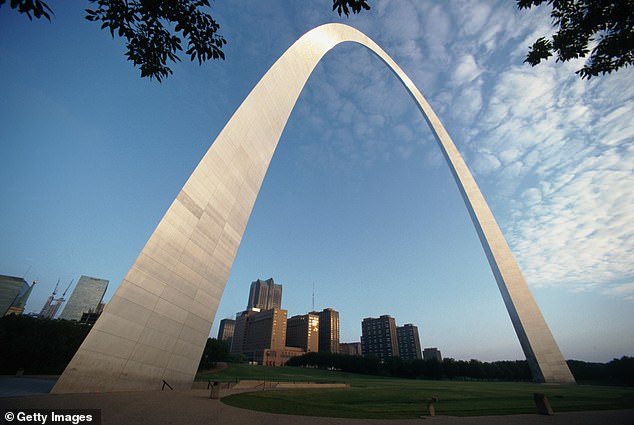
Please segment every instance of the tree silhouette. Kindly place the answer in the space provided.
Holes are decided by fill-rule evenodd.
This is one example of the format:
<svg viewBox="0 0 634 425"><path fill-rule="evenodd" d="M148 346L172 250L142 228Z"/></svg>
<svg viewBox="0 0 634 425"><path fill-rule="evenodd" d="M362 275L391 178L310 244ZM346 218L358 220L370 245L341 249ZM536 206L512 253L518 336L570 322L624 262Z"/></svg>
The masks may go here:
<svg viewBox="0 0 634 425"><path fill-rule="evenodd" d="M141 71L141 77L155 78L159 82L173 73L169 63L181 61L178 53L183 51L183 42L187 43L185 53L193 61L197 60L201 64L211 59L224 59L223 46L228 42L218 33L220 26L206 10L211 8L209 0L88 0L94 7L86 10L86 20L101 23L101 29L108 29L112 37L125 38L127 50L125 56ZM10 7L26 15L31 19L44 17L50 21L52 10L43 0L9 0ZM339 14L357 13L364 9L370 9L365 0L333 0L333 10L337 9ZM0 0L1 7L8 0Z"/></svg>
<svg viewBox="0 0 634 425"><path fill-rule="evenodd" d="M554 55L557 61L565 62L577 58L587 58L583 67L575 72L581 77L589 79L600 74L607 74L633 64L634 58L634 0L578 0L558 1L548 0L546 3L552 6L551 16L558 31L551 37L539 37L529 49L525 62L534 66ZM545 0L517 0L519 9L526 9L543 4Z"/></svg>
<svg viewBox="0 0 634 425"><path fill-rule="evenodd" d="M361 10L370 10L370 6L368 5L367 1L363 0L333 0L333 5L332 10L338 12L339 16L341 16L343 12L348 17L351 11L354 15L361 12Z"/></svg>
<svg viewBox="0 0 634 425"><path fill-rule="evenodd" d="M125 54L141 71L141 77L155 78L160 81L174 72L167 64L168 60L172 62L181 61L177 53L182 51L181 34L188 44L185 54L189 55L191 61L198 60L199 64L211 59L224 59L224 54L221 49L227 42L218 32L220 25L202 8L211 6L208 0L89 0L98 7L94 9L86 9L86 19L90 21L101 22L101 28L110 30L111 35L125 38L127 50Z"/></svg>
<svg viewBox="0 0 634 425"><path fill-rule="evenodd" d="M52 13L52 11L49 7L44 1L38 0L10 0L10 8L15 9L20 13L26 14L29 19L32 20L34 16L37 19L44 17L50 21L50 16L49 12ZM0 0L0 8L7 1L5 0Z"/></svg>
<svg viewBox="0 0 634 425"><path fill-rule="evenodd" d="M108 29L113 37L123 37L126 41L126 56L141 72L141 77L156 78L159 82L173 73L168 63L181 61L178 53L183 51L182 42L186 43L185 54L200 64L211 59L224 59L223 46L228 42L218 33L220 26L206 10L211 8L209 0L88 0L96 7L86 10L86 19L101 23L101 29ZM547 4L552 7L551 16L558 31L550 37L540 37L530 46L525 62L535 66L553 55L560 62L587 57L585 64L576 73L583 79L613 72L633 64L634 58L634 0L515 0L519 9L527 9ZM32 19L46 18L50 21L53 11L43 0L9 0L10 7ZM333 0L332 10L341 15L357 14L371 8L366 0ZM8 0L0 0L1 7Z"/></svg>

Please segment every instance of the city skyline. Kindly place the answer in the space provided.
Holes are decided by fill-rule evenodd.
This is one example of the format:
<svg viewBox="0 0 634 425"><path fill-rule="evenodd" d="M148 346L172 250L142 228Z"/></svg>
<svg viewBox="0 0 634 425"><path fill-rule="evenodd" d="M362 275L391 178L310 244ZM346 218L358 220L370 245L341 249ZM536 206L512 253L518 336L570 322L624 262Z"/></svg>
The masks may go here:
<svg viewBox="0 0 634 425"><path fill-rule="evenodd" d="M548 27L549 19L544 13L524 13L501 1L497 11L479 4L469 16L461 6L448 11L431 1L407 17L400 6L374 4L371 13L341 20L325 5L302 8L274 3L268 11L255 5L215 5L223 33L230 41L227 61L199 66L183 62L163 85L143 81L121 55L121 46L82 18L82 8L59 4L52 24L32 22L0 10L4 84L2 152L10 163L2 172L3 198L13 200L0 217L3 250L0 272L38 281L26 309L38 313L59 277L64 282L85 273L110 279L109 298L176 192L231 113L277 56L305 31L325 21L343 21L367 33L401 64L437 111L480 183L565 357L602 361L633 353L632 342L622 336L632 333L632 217L621 207L631 205L632 121L631 69L584 83L573 74L573 66L549 63L533 69L521 63L534 29ZM330 306L343 313L342 341L358 340L360 318L389 312L405 323L419 323L422 346L439 346L447 357L489 359L524 358L463 206L425 125L396 81L363 49L344 45L325 58L302 95L284 135L249 224L211 333L216 334L219 320L235 312L232 306L254 276L274 276L284 283L289 316L311 310L311 284L316 283L316 309ZM76 37L87 41L99 55L86 51L79 62L64 45ZM264 37L262 24L250 26L274 16L287 23ZM32 111L39 126L19 126L26 110ZM161 174L152 174L144 164L161 164ZM17 32L24 35L16 46L9 43ZM441 239L437 229L450 229L447 240ZM68 89L70 75L76 88ZM241 13L242 6L256 14Z"/></svg>

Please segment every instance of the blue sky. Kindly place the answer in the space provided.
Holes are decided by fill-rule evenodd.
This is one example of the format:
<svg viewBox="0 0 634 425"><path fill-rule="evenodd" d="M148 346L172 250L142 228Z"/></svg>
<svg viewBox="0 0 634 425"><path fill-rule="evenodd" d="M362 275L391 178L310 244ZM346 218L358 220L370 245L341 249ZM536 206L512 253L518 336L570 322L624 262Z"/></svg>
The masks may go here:
<svg viewBox="0 0 634 425"><path fill-rule="evenodd" d="M331 2L217 1L211 7L228 42L225 62L175 64L174 75L161 84L143 79L123 56L124 44L82 17L88 2L49 2L56 14L51 22L31 22L4 7L0 11L0 193L0 272L39 281L27 305L27 311L39 311L59 278L64 285L83 274L111 280L106 298L111 296L182 185L236 108L274 61L303 33L326 22L344 22L362 30L386 50L416 83L447 128L482 189L566 358L601 361L634 353L634 77L632 69L583 82L573 73L580 65L547 63L533 69L521 62L532 40L551 31L548 9L518 12L513 1L372 1L372 11L345 19L330 11ZM400 83L381 62L360 45L343 44L327 55L310 78L285 130L249 222L211 332L215 336L219 320L245 308L250 281L272 277L284 286L283 305L291 315L309 312L315 284L315 308L333 307L341 312L341 341L359 341L361 319L390 313L398 322L418 325L423 347L439 347L445 357L488 360L523 358L522 352L463 202L427 126Z"/></svg>

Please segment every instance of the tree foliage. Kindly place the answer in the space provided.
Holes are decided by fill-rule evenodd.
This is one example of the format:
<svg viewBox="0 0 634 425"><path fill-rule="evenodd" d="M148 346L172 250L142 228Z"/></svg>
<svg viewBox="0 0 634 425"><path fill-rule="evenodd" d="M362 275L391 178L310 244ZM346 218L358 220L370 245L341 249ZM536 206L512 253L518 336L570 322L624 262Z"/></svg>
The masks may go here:
<svg viewBox="0 0 634 425"><path fill-rule="evenodd" d="M61 374L68 364L90 330L91 326L72 321L41 319L25 316L11 315L0 318L0 374L15 374L19 369L23 369L25 374Z"/></svg>
<svg viewBox="0 0 634 425"><path fill-rule="evenodd" d="M198 370L207 370L213 368L217 362L227 361L230 359L229 348L226 342L222 340L218 340L214 338L208 338L199 365Z"/></svg>
<svg viewBox="0 0 634 425"><path fill-rule="evenodd" d="M177 53L183 50L181 36L187 41L186 53L192 61L197 60L200 64L210 59L224 59L223 47L227 42L218 32L220 25L203 9L210 6L208 0L90 0L96 7L92 9L86 9L86 20L102 23L100 28L109 30L112 36L124 37L126 41L126 57L141 69L141 77L157 78L158 82L174 72L168 65L168 60L174 62L181 61Z"/></svg>
<svg viewBox="0 0 634 425"><path fill-rule="evenodd" d="M619 359L614 359L607 363L586 362L575 360L568 360L567 362L571 371L577 380L582 382L604 384L615 385L634 386L634 357L623 356Z"/></svg>
<svg viewBox="0 0 634 425"><path fill-rule="evenodd" d="M634 0L517 0L519 9L526 9L546 3L552 7L551 15L554 27L559 27L553 37L539 37L529 49L525 61L534 67L551 56L556 56L556 60L564 62L574 59L588 57L583 67L576 72L582 79L610 73L633 64L634 58Z"/></svg>
<svg viewBox="0 0 634 425"><path fill-rule="evenodd" d="M26 14L29 19L32 20L34 16L37 19L44 17L50 21L50 13L54 13L44 1L38 0L10 0L9 4L12 9L16 9L20 13ZM5 0L0 0L0 8L7 1Z"/></svg>
<svg viewBox="0 0 634 425"><path fill-rule="evenodd" d="M326 368L334 368L345 372L397 377L415 379L429 379L519 381L533 381L533 379L526 360L483 362L473 359L468 361L446 358L441 361L433 360L404 360L395 356L381 363L376 357L351 356L339 354L311 352L304 355L289 359L287 366L304 366ZM625 356L606 363L593 363L574 360L568 360L567 364L577 381L605 385L623 385L630 386L634 385L634 358Z"/></svg>
<svg viewBox="0 0 634 425"><path fill-rule="evenodd" d="M156 78L159 82L173 73L170 63L180 61L179 53L183 51L182 42L186 43L185 54L189 56L191 61L197 60L200 64L211 59L225 59L223 48L228 41L218 33L220 26L206 10L210 8L210 0L88 0L93 4L93 8L87 9L85 19L102 24L100 28L109 30L112 37L120 37L126 39L126 56L141 71L141 77ZM10 6L31 19L44 17L50 20L51 9L43 0L9 0ZM333 10L346 15L371 9L366 0L333 0ZM1 7L7 0L0 0Z"/></svg>
<svg viewBox="0 0 634 425"><path fill-rule="evenodd" d="M351 11L354 14L361 13L362 9L366 10L370 10L370 6L368 5L367 1L363 0L333 0L333 5L332 10L335 11L336 10L340 17L343 13L348 17Z"/></svg>
<svg viewBox="0 0 634 425"><path fill-rule="evenodd" d="M89 0L95 7L86 10L86 20L101 23L101 28L109 30L112 36L126 39L126 57L141 71L141 77L156 78L159 82L173 73L170 63L180 61L179 53L183 51L182 43L186 43L185 54L200 64L211 59L224 59L223 47L228 42L218 33L220 26L207 11L210 7L210 0ZM634 0L516 0L519 9L527 9L545 4L552 6L551 16L557 31L552 37L541 36L529 48L525 61L534 67L551 56L562 62L580 58L587 58L583 67L576 72L582 79L611 73L634 63ZM50 21L51 9L43 0L9 0L10 7L26 15L31 19L44 17ZM341 15L357 14L371 9L367 0L333 0L332 10ZM8 0L0 0L1 7Z"/></svg>
<svg viewBox="0 0 634 425"><path fill-rule="evenodd" d="M201 64L210 59L224 59L223 46L228 42L218 33L220 26L205 9L211 8L209 0L89 0L95 7L86 10L86 20L101 23L101 29L108 29L112 37L120 37L126 40L126 57L141 71L141 77L156 78L159 82L173 73L169 63L181 61L178 53L183 51L182 42L186 43L186 53L192 62L196 60ZM10 6L31 19L44 17L50 20L51 8L43 0L10 0ZM0 0L1 7L7 0Z"/></svg>
<svg viewBox="0 0 634 425"><path fill-rule="evenodd" d="M531 381L532 377L526 361L500 361L488 363L473 359L469 361L457 360L446 358L441 362L436 360L404 360L395 356L381 363L376 357L351 356L339 354L311 352L301 356L289 359L287 366L309 366L325 368L333 368L347 372L406 378L427 379L478 380Z"/></svg>

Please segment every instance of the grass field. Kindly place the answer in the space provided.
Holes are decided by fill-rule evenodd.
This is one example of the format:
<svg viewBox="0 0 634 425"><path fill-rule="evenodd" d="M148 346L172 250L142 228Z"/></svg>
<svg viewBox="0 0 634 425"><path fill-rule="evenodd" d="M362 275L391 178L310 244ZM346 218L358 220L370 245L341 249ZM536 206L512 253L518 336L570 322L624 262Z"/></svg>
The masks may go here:
<svg viewBox="0 0 634 425"><path fill-rule="evenodd" d="M286 367L282 368L231 364L228 368L215 373L202 373L196 378L200 380L233 381L243 379L256 379L278 381L347 382L351 387L344 389L262 391L238 394L223 398L224 403L238 407L261 411L297 415L355 418L417 418L426 413L426 400L437 396L436 413L440 415L461 416L495 415L529 413L535 413L536 409L533 400L533 393L540 392L546 394L554 411L572 411L634 408L634 388L587 385L560 385L502 382L434 381L387 378L322 370Z"/></svg>

